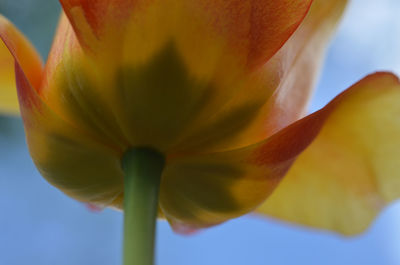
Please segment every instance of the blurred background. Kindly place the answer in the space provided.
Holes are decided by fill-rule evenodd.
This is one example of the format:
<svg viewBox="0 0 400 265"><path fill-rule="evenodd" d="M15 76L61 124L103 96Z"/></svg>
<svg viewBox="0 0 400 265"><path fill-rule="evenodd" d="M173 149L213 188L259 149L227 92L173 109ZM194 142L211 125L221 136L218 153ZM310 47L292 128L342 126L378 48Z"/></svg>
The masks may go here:
<svg viewBox="0 0 400 265"><path fill-rule="evenodd" d="M0 265L69 265L73 264L98 265L121 264L122 214L108 209L98 213L90 212L81 204L67 197L44 181L38 173L30 158L25 144L22 123L19 118L0 117ZM157 265L164 265L221 265L225 264L280 265L304 264L311 265L366 265L373 264L400 265L400 203L395 203L386 209L365 234L352 238L345 238L331 233L306 229L270 220L253 218L248 215L190 237L176 236L165 222L159 222L157 244ZM315 97L311 105L311 110L319 109L341 91L368 74L377 70L389 70L400 74L400 0L353 0L348 8L339 30L330 47ZM8 17L29 37L45 58L50 45L60 9L57 0L0 0L0 12Z"/></svg>

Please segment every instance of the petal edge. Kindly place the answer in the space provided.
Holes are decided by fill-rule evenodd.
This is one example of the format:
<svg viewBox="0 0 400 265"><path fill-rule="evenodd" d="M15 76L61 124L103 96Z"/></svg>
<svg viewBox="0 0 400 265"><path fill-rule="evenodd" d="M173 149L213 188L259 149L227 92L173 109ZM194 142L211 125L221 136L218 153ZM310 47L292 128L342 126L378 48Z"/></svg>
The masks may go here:
<svg viewBox="0 0 400 265"><path fill-rule="evenodd" d="M315 139L298 158L278 187L257 211L268 216L285 220L290 222L327 230L331 230L347 235L353 235L363 232L370 224L383 207L393 200L400 197L400 170L398 162L400 158L400 121L399 117L400 109L400 84L397 77L389 73L376 73L366 77L338 96L321 111L331 108L331 113L324 122L321 130Z"/></svg>

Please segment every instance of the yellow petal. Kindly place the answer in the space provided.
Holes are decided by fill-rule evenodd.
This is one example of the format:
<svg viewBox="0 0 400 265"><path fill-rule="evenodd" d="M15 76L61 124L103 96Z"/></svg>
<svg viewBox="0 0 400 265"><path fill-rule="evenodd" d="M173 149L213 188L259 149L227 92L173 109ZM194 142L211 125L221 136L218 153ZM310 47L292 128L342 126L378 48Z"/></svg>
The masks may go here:
<svg viewBox="0 0 400 265"><path fill-rule="evenodd" d="M15 83L14 64L14 60L12 56L7 48L3 42L0 42L0 103L0 113L4 114L8 114L15 115L19 113L19 107L16 88Z"/></svg>
<svg viewBox="0 0 400 265"><path fill-rule="evenodd" d="M239 51L244 53L247 63L252 66L259 65L266 61L280 48L302 21L310 6L312 0L278 0L270 2L261 0L206 0L200 1L196 0L182 1L165 0L161 1L157 0L150 1L146 0L132 1L111 0L111 1L100 0L95 3L85 0L60 0L62 5L82 44L90 49L97 51L98 46L102 47L112 39L126 33L133 35L140 33L141 37L152 36L156 38L151 42L146 43L151 46L157 37L152 32L162 35L173 37L176 33L186 35L185 39L198 40L203 43L202 39L211 36L215 39L223 37L230 46ZM142 29L134 27L129 29L128 23L132 21L136 24L142 24ZM207 28L207 34L198 34L202 28ZM132 33L132 28L141 31ZM131 49L137 47L133 42ZM197 35L203 36L200 39ZM143 44L138 45L144 48Z"/></svg>
<svg viewBox="0 0 400 265"><path fill-rule="evenodd" d="M183 137L181 145L186 148L216 150L227 150L244 146L260 141L272 135L305 115L305 110L318 75L328 42L333 34L347 4L347 0L314 0L310 10L303 22L286 43L282 47L265 65L248 77L236 80L230 85L226 84L220 85L232 94L223 96L224 102L219 104L220 108L212 108L213 113L202 116L199 122L191 126L190 131Z"/></svg>
<svg viewBox="0 0 400 265"><path fill-rule="evenodd" d="M14 66L14 61L17 61L26 75L29 81L35 89L38 89L41 81L42 73L42 65L40 57L32 45L7 19L0 15L0 113L10 114L15 115L19 114L19 108L15 83Z"/></svg>
<svg viewBox="0 0 400 265"><path fill-rule="evenodd" d="M305 19L298 29L284 45L265 66L263 74L272 80L270 86L276 86L273 96L266 102L257 117L249 127L248 133L244 133L242 137L244 139L265 137L265 135L271 135L292 123L305 115L307 110L308 103L314 89L315 83L318 77L328 44L335 31L347 4L348 0L314 0L310 10Z"/></svg>
<svg viewBox="0 0 400 265"><path fill-rule="evenodd" d="M45 95L50 105L70 121L90 125L92 130L102 134L118 144L149 145L163 151L179 151L192 148L188 143L204 146L204 135L211 135L211 140L220 141L231 132L241 131L274 91L275 87L268 87L262 75L254 77L250 74L270 59L291 35L304 18L311 4L311 0L279 1L248 0L208 1L141 0L137 1L98 1L94 4L84 0L64 0L60 1L83 49L83 54L76 50L64 54L63 62L58 71L57 84L50 85ZM263 140L265 136L242 145L246 145ZM252 96L243 100L238 94ZM158 71L152 79L150 71ZM69 42L75 42L75 36L71 36ZM89 115L80 115L83 109ZM238 146L228 146L232 150Z"/></svg>
<svg viewBox="0 0 400 265"><path fill-rule="evenodd" d="M123 189L122 172L120 164L121 151L99 142L96 136L74 126L52 111L30 84L18 63L15 71L21 112L24 123L29 150L36 165L44 178L68 195L80 201L107 206L119 205L120 197Z"/></svg>
<svg viewBox="0 0 400 265"><path fill-rule="evenodd" d="M295 123L269 138L256 144L232 151L203 154L185 154L168 156L166 166L162 178L160 197L160 205L165 216L177 232L187 232L221 223L230 219L252 211L267 198L287 171L299 153L305 149L319 132L323 120L326 115L322 115L320 120L310 116Z"/></svg>
<svg viewBox="0 0 400 265"><path fill-rule="evenodd" d="M393 75L386 73L377 73L367 77L340 95L331 103L319 112L313 115L316 120L331 112L324 122L322 130L311 145L299 156L293 166L274 192L258 210L258 212L287 221L318 228L331 230L348 235L359 233L365 230L383 207L393 200L400 197L400 115L400 87L399 80Z"/></svg>
<svg viewBox="0 0 400 265"><path fill-rule="evenodd" d="M75 34L66 16L62 13L54 41L50 52L45 71L45 78L39 94L52 111L76 127L89 132L97 138L101 138L103 142L109 145L115 145L115 148L126 148L126 143L123 136L120 135L117 120L106 102L111 98L110 92L117 89L113 86L109 86L105 81L106 74L100 70L99 65L92 65L88 66L84 54ZM94 83L89 82L91 76L94 76ZM107 90L102 89L107 86Z"/></svg>

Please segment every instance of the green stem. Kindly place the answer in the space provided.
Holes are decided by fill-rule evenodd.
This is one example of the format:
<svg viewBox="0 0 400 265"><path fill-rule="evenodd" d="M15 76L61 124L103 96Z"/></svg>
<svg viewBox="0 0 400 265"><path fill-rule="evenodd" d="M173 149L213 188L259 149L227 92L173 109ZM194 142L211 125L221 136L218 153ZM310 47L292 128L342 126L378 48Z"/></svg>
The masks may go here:
<svg viewBox="0 0 400 265"><path fill-rule="evenodd" d="M123 158L124 182L124 250L123 265L154 265L154 250L155 232L158 209L158 198L161 175L164 164L164 157L159 153L149 148L134 148L126 152Z"/></svg>

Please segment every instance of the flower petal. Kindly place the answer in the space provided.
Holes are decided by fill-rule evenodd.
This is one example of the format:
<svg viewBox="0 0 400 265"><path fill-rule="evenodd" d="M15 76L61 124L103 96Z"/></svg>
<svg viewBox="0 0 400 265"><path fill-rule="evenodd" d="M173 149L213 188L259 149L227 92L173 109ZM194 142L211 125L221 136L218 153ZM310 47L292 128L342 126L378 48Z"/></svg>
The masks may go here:
<svg viewBox="0 0 400 265"><path fill-rule="evenodd" d="M94 4L83 0L62 0L62 4L83 48L83 54L75 50L64 54L57 84L49 87L48 103L70 121L88 125L118 144L149 145L166 152L180 152L206 146L209 150L218 151L237 148L259 142L267 136L264 130L252 130L251 135L257 134L258 138L243 136L241 142L237 138L241 131L246 129L280 83L270 83L266 75L276 77L278 67L272 67L274 74L258 70L259 74L251 74L269 59L287 40L303 19L309 8L311 1L269 1L254 0L204 1L192 0L188 1L154 0L125 1L125 5L120 5L119 1L98 1ZM299 115L293 115L286 120L294 121ZM159 110L164 110L164 116L155 115ZM157 71L157 78L152 78L152 71ZM258 127L265 123L260 117ZM82 108L88 115L80 115ZM72 108L64 107L65 102ZM74 99L78 104L70 103Z"/></svg>
<svg viewBox="0 0 400 265"><path fill-rule="evenodd" d="M347 0L314 0L309 13L296 31L277 53L262 67L251 75L246 81L242 80L229 84L224 84L223 88L231 93L223 96L224 102L219 104L220 108L213 108L213 115L201 116L200 122L193 125L183 138L181 145L185 148L215 150L219 151L233 149L249 145L260 141L282 129L305 115L305 111L318 74L328 41L332 35L345 8ZM236 115L236 111L242 115Z"/></svg>
<svg viewBox="0 0 400 265"><path fill-rule="evenodd" d="M115 145L117 149L126 147L123 137L118 134L119 130L116 119L107 106L107 99L113 98L109 94L118 88L105 84L104 79L105 74L100 69L101 67L94 65L87 66L87 61L85 56L70 23L64 13L62 13L60 19L57 31L46 66L45 73L45 79L39 93L41 97L53 112L75 127L85 131L94 136L98 139L102 137L102 142L107 145ZM89 82L89 76L94 78L94 83Z"/></svg>
<svg viewBox="0 0 400 265"><path fill-rule="evenodd" d="M99 44L98 39L102 42L117 36L125 30L130 19L143 22L141 13L146 13L144 29L149 32L154 31L164 35L165 29L163 23L170 24L169 21L175 24L170 30L185 33L188 24L196 25L196 30L191 33L191 37L185 39L199 39L192 35L197 35L199 23L207 27L214 37L221 36L226 39L229 45L246 54L247 65L256 66L265 62L279 49L295 30L303 19L309 8L312 0L278 0L274 1L254 0L208 0L204 1L194 0L178 2L171 0L152 0L132 0L128 1L116 0L100 0L95 2L87 0L60 0L61 4L83 45L87 47L94 48ZM156 30L159 26L164 30ZM146 44L152 45L151 41Z"/></svg>
<svg viewBox="0 0 400 265"><path fill-rule="evenodd" d="M111 39L117 36L121 29L126 26L126 22L135 6L138 1L130 0L100 0L96 1L86 0L59 0L76 33L81 45L93 51L98 48L98 46L108 42L107 39Z"/></svg>
<svg viewBox="0 0 400 265"><path fill-rule="evenodd" d="M313 0L278 0L274 1L256 0L205 0L201 1L197 0L184 1L182 16L183 18L178 29L185 37L186 42L192 44L187 46L192 47L192 53L196 53L193 48L208 44L203 41L215 41L222 37L226 42L229 47L244 55L244 63L251 68L257 67L262 65L276 53L279 48L283 45L296 29L307 13ZM202 31L198 36L194 36L193 32ZM188 34L191 30L192 34Z"/></svg>
<svg viewBox="0 0 400 265"><path fill-rule="evenodd" d="M16 89L15 83L14 64L14 59L7 48L3 42L0 42L0 94L1 92L0 101L0 113L4 114L15 115L19 114L19 107Z"/></svg>
<svg viewBox="0 0 400 265"><path fill-rule="evenodd" d="M257 117L249 127L249 134L243 133L243 138L257 138L273 134L297 120L305 116L307 111L307 106L319 74L327 46L334 33L347 4L348 0L314 0L309 13L298 29L282 48L265 66L263 74L272 80L279 80L277 84L273 85L273 81L271 85L277 87L272 95L264 105Z"/></svg>
<svg viewBox="0 0 400 265"><path fill-rule="evenodd" d="M285 174L299 153L305 149L318 133L324 118L328 116L329 110L319 114L309 116L293 124L266 140L251 146L231 151L206 154L184 154L168 157L162 180L160 196L160 206L165 216L177 232L187 231L219 224L232 218L240 216L253 210L267 198Z"/></svg>
<svg viewBox="0 0 400 265"><path fill-rule="evenodd" d="M15 73L22 118L23 118L29 150L36 165L43 177L66 194L78 200L103 206L119 206L120 197L123 189L122 172L120 163L121 151L116 150L97 141L96 136L90 134L83 130L77 128L65 121L48 107L27 79L20 66L16 63Z"/></svg>
<svg viewBox="0 0 400 265"><path fill-rule="evenodd" d="M293 166L274 192L258 210L258 212L277 218L312 227L331 230L348 235L359 233L365 230L383 207L393 200L400 197L400 118L400 83L396 77L388 73L376 73L365 78L340 95L324 108L314 115L316 122L323 123L323 128L311 145L299 156ZM327 112L332 112L325 121L319 120L321 115ZM308 134L307 130L302 134Z"/></svg>
<svg viewBox="0 0 400 265"><path fill-rule="evenodd" d="M38 89L42 78L42 63L40 57L32 45L14 25L10 23L7 19L0 15L0 95L0 113L12 114L15 115L19 113L19 107L17 97L17 92L15 84L14 65L14 60L18 63L27 77L32 86L36 89Z"/></svg>

